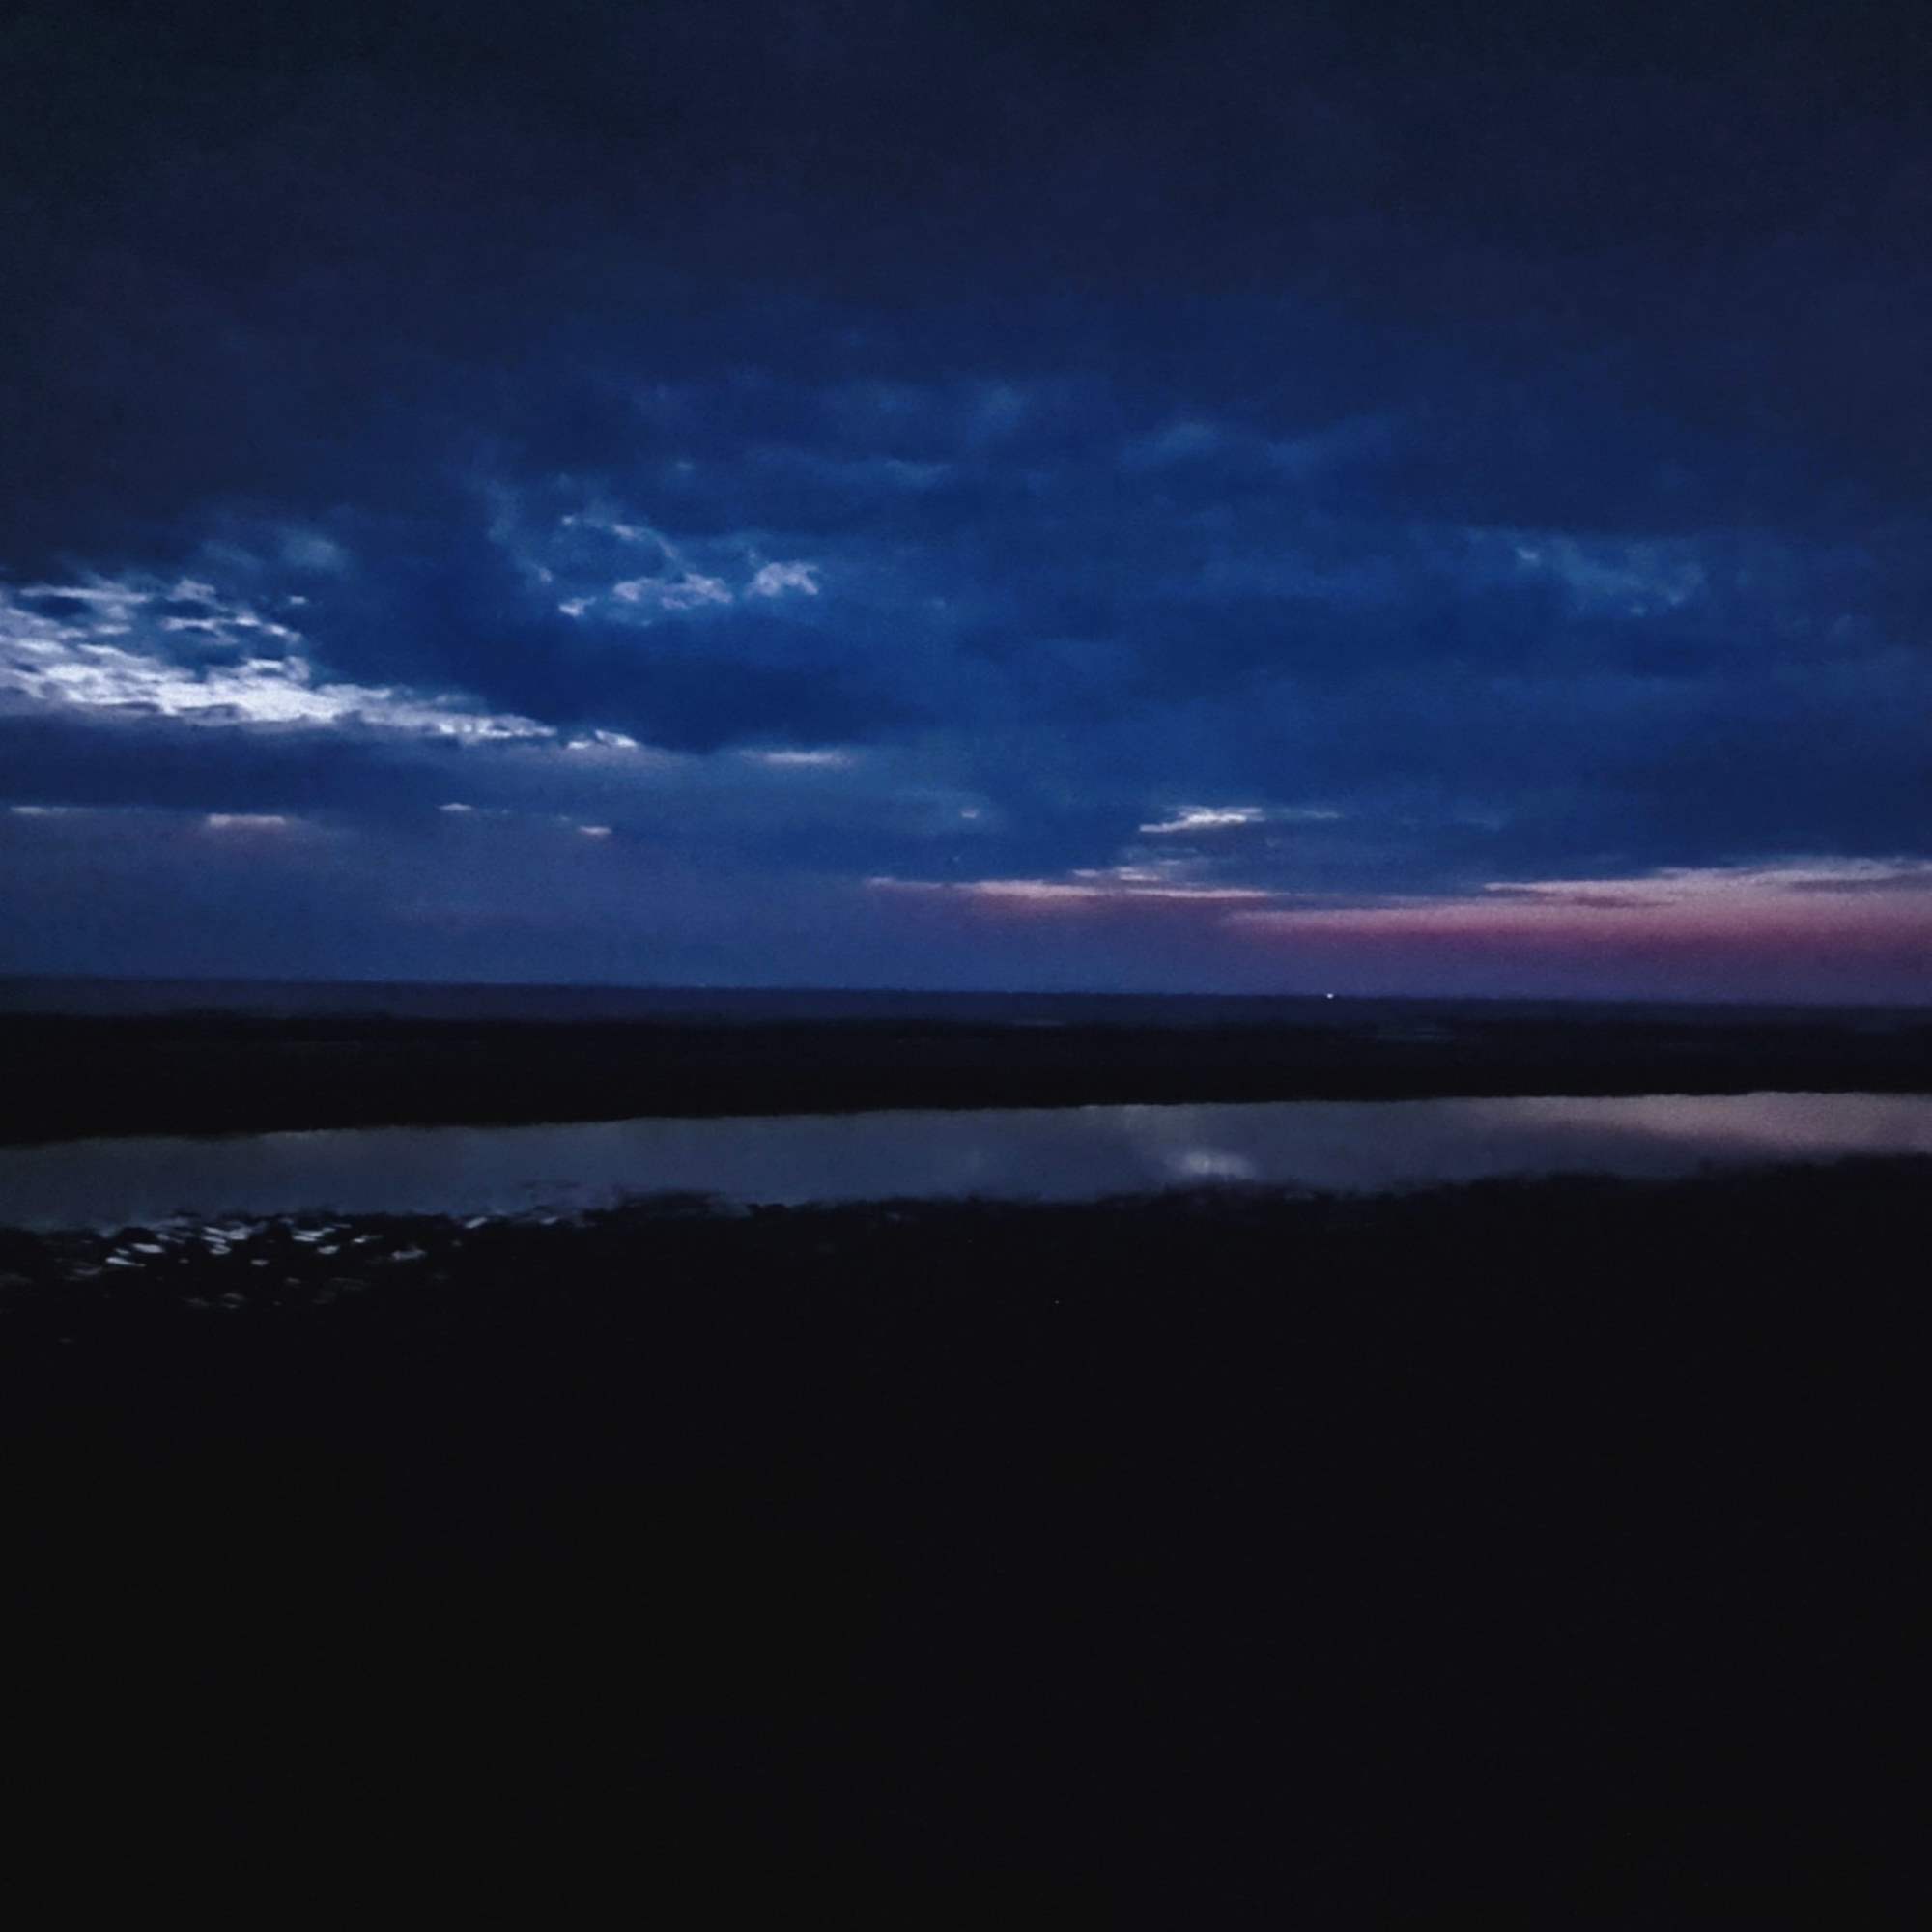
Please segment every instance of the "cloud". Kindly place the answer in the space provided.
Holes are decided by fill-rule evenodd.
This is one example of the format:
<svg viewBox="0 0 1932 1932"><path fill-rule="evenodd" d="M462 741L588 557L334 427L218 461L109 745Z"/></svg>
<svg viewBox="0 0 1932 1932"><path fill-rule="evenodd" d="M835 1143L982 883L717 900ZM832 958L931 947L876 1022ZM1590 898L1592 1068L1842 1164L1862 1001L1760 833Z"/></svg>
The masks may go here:
<svg viewBox="0 0 1932 1932"><path fill-rule="evenodd" d="M1471 533L1477 543L1505 543L1523 574L1544 574L1562 585L1577 611L1637 617L1680 611L1701 597L1708 588L1707 569L1692 540L1604 539L1548 531Z"/></svg>
<svg viewBox="0 0 1932 1932"><path fill-rule="evenodd" d="M1263 889L1175 883L1115 870L1071 878L991 878L947 881L877 875L866 881L870 889L881 892L945 895L958 900L1047 909L1126 905L1176 901L1208 906L1247 905L1268 901L1275 895Z"/></svg>
<svg viewBox="0 0 1932 1932"><path fill-rule="evenodd" d="M1191 834L1260 823L1265 814L1259 807L1218 807L1184 806L1178 808L1173 819L1141 824L1138 829L1141 833L1158 836Z"/></svg>
<svg viewBox="0 0 1932 1932"><path fill-rule="evenodd" d="M1338 822L1346 815L1337 810L1325 807L1208 806L1179 806L1170 819L1143 823L1137 828L1140 834L1166 837L1188 836L1267 824L1322 824Z"/></svg>
<svg viewBox="0 0 1932 1932"><path fill-rule="evenodd" d="M1585 947L1598 941L1630 949L1809 945L1827 961L1834 953L1853 956L1875 946L1914 950L1932 957L1932 862L1913 860L1795 859L1768 865L1663 868L1628 877L1487 883L1473 895L1410 895L1357 905L1258 908L1235 915L1236 925L1284 937L1332 935L1485 944L1505 953L1511 949Z"/></svg>
<svg viewBox="0 0 1932 1932"><path fill-rule="evenodd" d="M351 566L351 556L342 545L317 530L291 527L283 530L277 549L281 560L295 571L324 575L339 575Z"/></svg>
<svg viewBox="0 0 1932 1932"><path fill-rule="evenodd" d="M739 605L821 596L821 563L800 558L756 562L759 540L754 531L696 538L668 534L661 518L651 521L606 507L572 510L547 519L541 494L530 495L506 482L493 488L492 537L549 609L575 622L648 625ZM672 497L688 493L692 465L673 466ZM640 551L653 567L636 571Z"/></svg>
<svg viewBox="0 0 1932 1932"><path fill-rule="evenodd" d="M597 753L621 756L636 753L646 753L647 750L635 737L623 732L599 727L566 740L562 749L571 753ZM667 754L651 752L647 754L661 758Z"/></svg>
<svg viewBox="0 0 1932 1932"><path fill-rule="evenodd" d="M857 761L855 753L844 748L790 749L757 749L746 748L738 755L753 763L775 769L850 769Z"/></svg>
<svg viewBox="0 0 1932 1932"><path fill-rule="evenodd" d="M1920 892L1932 896L1932 860L1814 857L1791 857L1768 864L1693 867L1664 867L1630 880L1573 879L1487 885L1486 893L1557 906L1710 907L1715 905L1774 903L1781 895L1828 895L1874 892Z"/></svg>
<svg viewBox="0 0 1932 1932"><path fill-rule="evenodd" d="M758 569L748 587L747 595L775 599L790 592L815 597L819 595L818 565L803 561L771 562Z"/></svg>
<svg viewBox="0 0 1932 1932"><path fill-rule="evenodd" d="M471 709L453 696L327 680L304 653L299 631L266 619L245 604L219 601L206 586L176 584L171 591L135 582L91 582L74 586L35 585L14 593L0 586L0 696L78 715L147 715L213 727L354 727L474 743L542 739L553 735L548 727L525 717ZM184 602L207 610L204 616L172 615ZM273 646L273 655L256 655L265 642Z"/></svg>
<svg viewBox="0 0 1932 1932"><path fill-rule="evenodd" d="M612 583L610 594L619 602L645 613L675 613L733 603L733 593L721 579L688 571L673 579L633 579Z"/></svg>

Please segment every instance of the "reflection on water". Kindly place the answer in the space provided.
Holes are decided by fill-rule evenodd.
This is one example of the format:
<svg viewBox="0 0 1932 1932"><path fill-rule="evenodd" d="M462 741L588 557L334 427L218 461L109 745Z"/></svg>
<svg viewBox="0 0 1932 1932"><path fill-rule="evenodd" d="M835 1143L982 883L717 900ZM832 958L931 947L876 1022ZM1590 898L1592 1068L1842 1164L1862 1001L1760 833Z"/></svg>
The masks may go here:
<svg viewBox="0 0 1932 1932"><path fill-rule="evenodd" d="M1244 1182L1322 1189L1371 1189L1566 1170L1652 1177L1692 1172L1703 1163L1932 1151L1932 1096L1761 1094L1719 1097L1529 1098L885 1113L490 1127L392 1128L275 1134L220 1140L122 1139L0 1150L0 1225L115 1228L183 1213L406 1212L485 1214L594 1207L641 1193L696 1192L744 1203L791 1204L906 1197L1079 1199L1165 1187Z"/></svg>

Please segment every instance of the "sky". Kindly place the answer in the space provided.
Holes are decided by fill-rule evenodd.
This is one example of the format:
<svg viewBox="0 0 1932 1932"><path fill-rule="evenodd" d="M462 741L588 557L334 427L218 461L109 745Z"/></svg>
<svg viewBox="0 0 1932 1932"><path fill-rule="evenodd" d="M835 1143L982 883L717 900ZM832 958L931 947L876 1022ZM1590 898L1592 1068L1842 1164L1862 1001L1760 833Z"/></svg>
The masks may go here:
<svg viewBox="0 0 1932 1932"><path fill-rule="evenodd" d="M872 1L29 5L0 25L0 972L708 984L1923 1001L1932 989L1932 17L1907 7L971 4Z"/></svg>

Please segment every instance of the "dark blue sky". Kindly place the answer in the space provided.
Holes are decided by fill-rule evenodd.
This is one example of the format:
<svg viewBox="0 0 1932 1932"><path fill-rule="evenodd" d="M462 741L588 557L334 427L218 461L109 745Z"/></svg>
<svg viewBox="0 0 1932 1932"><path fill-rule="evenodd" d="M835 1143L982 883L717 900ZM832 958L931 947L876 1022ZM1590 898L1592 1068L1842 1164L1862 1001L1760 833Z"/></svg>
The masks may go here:
<svg viewBox="0 0 1932 1932"><path fill-rule="evenodd" d="M1923 11L1822 8L989 7L889 4L86 6L12 9L0 38L0 970L797 983L1909 998L1932 992L1932 45Z"/></svg>

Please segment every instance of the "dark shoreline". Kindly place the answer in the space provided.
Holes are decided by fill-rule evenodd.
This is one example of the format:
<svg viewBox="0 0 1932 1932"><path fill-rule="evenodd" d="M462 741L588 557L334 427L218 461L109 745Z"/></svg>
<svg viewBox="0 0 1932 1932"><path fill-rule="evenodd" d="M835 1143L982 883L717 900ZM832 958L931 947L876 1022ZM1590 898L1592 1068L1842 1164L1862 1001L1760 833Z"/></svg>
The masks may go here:
<svg viewBox="0 0 1932 1932"><path fill-rule="evenodd" d="M1220 1192L1063 1208L904 1203L718 1214L668 1201L568 1223L269 1222L219 1253L145 1237L0 1236L0 1442L9 1462L3 1574L14 1675L1 1748L14 1831L101 1830L140 1870L254 1859L285 1885L535 1881L544 1900L628 1883L661 1898L696 1882L719 1912L779 1889L902 1923L982 1924L1045 1909L1064 1923L1725 1923L1769 1892L1871 1916L1918 1856L1917 1813L1884 1768L1922 1633L1917 1576L1932 1159L1748 1171L1675 1184L1564 1179L1366 1199Z"/></svg>
<svg viewBox="0 0 1932 1932"><path fill-rule="evenodd" d="M10 1072L0 1110L0 1143L113 1135L199 1134L400 1124L503 1124L625 1118L1130 1103L1792 1092L1932 1093L1932 1015L1786 1012L1778 1015L1531 1009L1475 1012L1466 1008L1265 1023L995 1025L905 1018L786 1020L431 1020L369 1014L0 1014L0 1062Z"/></svg>

